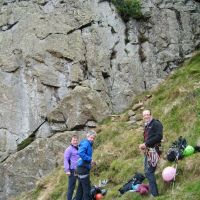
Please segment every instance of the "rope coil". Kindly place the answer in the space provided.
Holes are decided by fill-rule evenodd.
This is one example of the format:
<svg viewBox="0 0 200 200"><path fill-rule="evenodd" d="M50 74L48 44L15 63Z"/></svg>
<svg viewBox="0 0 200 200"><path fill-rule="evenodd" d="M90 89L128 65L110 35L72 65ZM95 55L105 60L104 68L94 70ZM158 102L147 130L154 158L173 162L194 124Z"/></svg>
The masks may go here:
<svg viewBox="0 0 200 200"><path fill-rule="evenodd" d="M150 166L151 165L152 167L156 167L157 164L160 158L160 157L155 148L148 148L147 153L146 151L147 159L147 160Z"/></svg>

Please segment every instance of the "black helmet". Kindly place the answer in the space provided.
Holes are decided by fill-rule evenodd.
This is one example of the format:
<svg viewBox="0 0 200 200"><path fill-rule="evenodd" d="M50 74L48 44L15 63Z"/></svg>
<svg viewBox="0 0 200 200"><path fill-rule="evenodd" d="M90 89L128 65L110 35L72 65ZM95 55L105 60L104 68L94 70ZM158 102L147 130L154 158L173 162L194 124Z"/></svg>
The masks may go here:
<svg viewBox="0 0 200 200"><path fill-rule="evenodd" d="M100 188L96 186L92 186L91 188L91 192L92 200L96 200L95 199L96 194L101 193L102 193Z"/></svg>

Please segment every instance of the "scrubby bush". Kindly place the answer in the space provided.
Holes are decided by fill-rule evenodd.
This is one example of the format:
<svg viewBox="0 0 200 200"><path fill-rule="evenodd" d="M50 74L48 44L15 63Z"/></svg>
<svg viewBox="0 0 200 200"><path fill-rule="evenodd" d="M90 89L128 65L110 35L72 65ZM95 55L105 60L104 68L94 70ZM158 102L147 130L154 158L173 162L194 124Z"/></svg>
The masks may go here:
<svg viewBox="0 0 200 200"><path fill-rule="evenodd" d="M141 10L141 1L139 0L111 0L112 4L113 3L124 20L124 21L128 21L131 18L141 18L142 15Z"/></svg>

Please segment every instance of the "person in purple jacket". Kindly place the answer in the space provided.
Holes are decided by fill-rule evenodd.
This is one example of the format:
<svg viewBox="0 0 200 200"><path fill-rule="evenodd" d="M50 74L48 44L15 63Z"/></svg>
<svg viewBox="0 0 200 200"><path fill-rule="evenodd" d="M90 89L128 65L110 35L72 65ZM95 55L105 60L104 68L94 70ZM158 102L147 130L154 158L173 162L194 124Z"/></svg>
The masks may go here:
<svg viewBox="0 0 200 200"><path fill-rule="evenodd" d="M64 155L64 166L65 172L68 176L68 187L67 196L67 200L72 200L73 193L76 185L77 177L76 173L75 172L77 166L77 162L79 158L78 151L78 137L75 135L73 135L71 139L71 143L69 147L65 150Z"/></svg>

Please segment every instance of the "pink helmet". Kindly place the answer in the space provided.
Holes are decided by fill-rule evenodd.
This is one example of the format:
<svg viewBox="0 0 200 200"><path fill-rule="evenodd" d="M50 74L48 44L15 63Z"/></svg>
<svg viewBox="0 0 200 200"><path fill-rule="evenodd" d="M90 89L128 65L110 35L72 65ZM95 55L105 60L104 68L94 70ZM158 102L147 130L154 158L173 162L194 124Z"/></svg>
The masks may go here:
<svg viewBox="0 0 200 200"><path fill-rule="evenodd" d="M162 177L164 181L168 182L172 181L175 177L176 173L176 169L173 167L168 167L164 168L164 170L162 172Z"/></svg>

